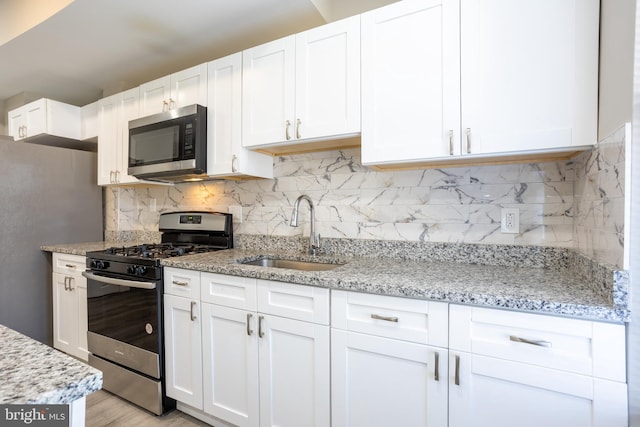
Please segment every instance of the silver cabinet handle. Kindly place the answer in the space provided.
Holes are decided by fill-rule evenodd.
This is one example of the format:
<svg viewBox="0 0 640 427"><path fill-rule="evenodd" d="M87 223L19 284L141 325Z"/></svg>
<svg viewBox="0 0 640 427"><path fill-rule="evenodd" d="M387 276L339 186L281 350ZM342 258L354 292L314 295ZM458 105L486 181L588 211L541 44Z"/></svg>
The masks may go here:
<svg viewBox="0 0 640 427"><path fill-rule="evenodd" d="M285 132L286 140L290 140L291 138L289 132L289 130L291 123L289 120L286 120L285 125Z"/></svg>
<svg viewBox="0 0 640 427"><path fill-rule="evenodd" d="M296 139L300 139L301 137L300 131L301 121L298 117L296 120Z"/></svg>
<svg viewBox="0 0 640 427"><path fill-rule="evenodd" d="M195 308L197 303L195 301L191 301L190 310L190 317L191 321L195 321L197 318L197 317L194 313L194 308Z"/></svg>
<svg viewBox="0 0 640 427"><path fill-rule="evenodd" d="M68 281L69 277L67 276L66 276L64 278L64 287L65 291L68 291L69 290L68 285Z"/></svg>
<svg viewBox="0 0 640 427"><path fill-rule="evenodd" d="M253 332L253 331L250 327L250 321L252 317L252 315L251 313L247 313L246 326L246 331L248 336L251 336Z"/></svg>
<svg viewBox="0 0 640 427"><path fill-rule="evenodd" d="M439 381L439 352L435 352L434 357L434 379L435 381Z"/></svg>
<svg viewBox="0 0 640 427"><path fill-rule="evenodd" d="M69 286L68 290L71 291L75 290L74 289L72 285L74 280L74 278L72 277L68 277L69 281Z"/></svg>
<svg viewBox="0 0 640 427"><path fill-rule="evenodd" d="M173 109L175 105L175 101L171 98L169 100L169 110Z"/></svg>
<svg viewBox="0 0 640 427"><path fill-rule="evenodd" d="M238 159L236 155L232 155L232 160L231 165L232 173L236 173L238 172L236 164Z"/></svg>
<svg viewBox="0 0 640 427"><path fill-rule="evenodd" d="M114 170L110 171L110 183L114 183L114 171L112 171Z"/></svg>
<svg viewBox="0 0 640 427"><path fill-rule="evenodd" d="M397 323L399 321L399 317L384 316L376 314L371 314L371 318L373 319L380 320Z"/></svg>
<svg viewBox="0 0 640 427"><path fill-rule="evenodd" d="M466 131L467 149L467 153L470 154L471 152L471 129L467 127Z"/></svg>
<svg viewBox="0 0 640 427"><path fill-rule="evenodd" d="M552 343L548 341L540 340L532 340L524 338L511 335L510 337L510 341L528 344L541 347L550 348L552 347Z"/></svg>
<svg viewBox="0 0 640 427"><path fill-rule="evenodd" d="M454 132L453 130L449 130L449 153L450 155L454 155L454 142L453 140L454 136Z"/></svg>
<svg viewBox="0 0 640 427"><path fill-rule="evenodd" d="M460 385L460 357L461 356L457 355L455 357L455 370L454 381L455 385Z"/></svg>
<svg viewBox="0 0 640 427"><path fill-rule="evenodd" d="M162 111L163 112L167 111L169 109L169 105L166 100L163 100L163 104Z"/></svg>
<svg viewBox="0 0 640 427"><path fill-rule="evenodd" d="M76 267L76 265L69 264L65 264L65 267L75 269Z"/></svg>
<svg viewBox="0 0 640 427"><path fill-rule="evenodd" d="M118 169L116 172L115 170L116 183L120 183L120 172Z"/></svg>
<svg viewBox="0 0 640 427"><path fill-rule="evenodd" d="M179 286L181 286L185 287L189 285L189 283L187 282L185 282L174 280L173 279L172 284Z"/></svg>
<svg viewBox="0 0 640 427"><path fill-rule="evenodd" d="M261 339L264 335L262 327L262 321L264 320L264 316L259 316L258 329L258 334Z"/></svg>

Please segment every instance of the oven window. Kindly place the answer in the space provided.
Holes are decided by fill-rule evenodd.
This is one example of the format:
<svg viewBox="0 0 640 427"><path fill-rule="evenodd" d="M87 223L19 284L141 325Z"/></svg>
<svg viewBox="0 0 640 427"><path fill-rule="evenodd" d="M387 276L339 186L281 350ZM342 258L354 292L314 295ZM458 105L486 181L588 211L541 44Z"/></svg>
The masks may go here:
<svg viewBox="0 0 640 427"><path fill-rule="evenodd" d="M138 133L131 133L129 140L129 166L135 166L168 162L179 160L179 143L180 125L177 124L169 127L165 126L155 129L148 130Z"/></svg>
<svg viewBox="0 0 640 427"><path fill-rule="evenodd" d="M159 331L159 314L161 309L158 289L151 290L104 284L93 280L87 280L88 330L95 333L153 352L158 353L160 344Z"/></svg>

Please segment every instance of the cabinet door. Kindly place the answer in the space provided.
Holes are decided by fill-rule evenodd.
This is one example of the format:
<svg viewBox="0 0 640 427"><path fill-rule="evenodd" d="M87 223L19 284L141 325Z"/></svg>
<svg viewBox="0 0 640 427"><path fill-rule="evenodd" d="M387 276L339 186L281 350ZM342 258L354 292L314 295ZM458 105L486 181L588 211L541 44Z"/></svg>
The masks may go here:
<svg viewBox="0 0 640 427"><path fill-rule="evenodd" d="M447 425L447 350L415 343L332 329L331 334L332 346L331 350L332 380L332 427L416 426L431 426L438 427Z"/></svg>
<svg viewBox="0 0 640 427"><path fill-rule="evenodd" d="M202 370L202 353L200 303L190 299L168 295L164 295L165 349L166 391L167 396L199 409L203 409Z"/></svg>
<svg viewBox="0 0 640 427"><path fill-rule="evenodd" d="M295 88L296 92L294 133L292 137L296 139L321 137L344 134L360 133L360 16L355 16L303 32L296 35L296 71Z"/></svg>
<svg viewBox="0 0 640 427"><path fill-rule="evenodd" d="M119 104L118 143L118 153L117 183L121 184L134 183L140 182L137 178L128 174L129 142L129 130L128 125L129 121L139 118L139 92L138 87L124 92L120 94Z"/></svg>
<svg viewBox="0 0 640 427"><path fill-rule="evenodd" d="M8 134L13 137L15 141L23 139L23 130L26 123L26 114L24 108L18 108L13 110L8 113Z"/></svg>
<svg viewBox="0 0 640 427"><path fill-rule="evenodd" d="M242 54L238 53L210 62L208 66L208 100L209 104L207 112L208 118L208 145L207 150L209 175L238 173L239 152L242 148L242 109L241 105L242 99Z"/></svg>
<svg viewBox="0 0 640 427"><path fill-rule="evenodd" d="M170 79L171 89L169 100L168 99L170 109L183 107L187 105L196 104L207 106L207 64L204 63L176 73L172 74Z"/></svg>
<svg viewBox="0 0 640 427"><path fill-rule="evenodd" d="M74 350L78 344L78 329L77 325L78 315L78 300L75 281L77 278L73 276L57 273L53 273L53 335L54 347L67 353L74 354Z"/></svg>
<svg viewBox="0 0 640 427"><path fill-rule="evenodd" d="M169 75L143 84L139 86L140 103L139 106L139 117L143 117L165 111L169 109L169 100L171 96L171 80Z"/></svg>
<svg viewBox="0 0 640 427"><path fill-rule="evenodd" d="M100 99L98 103L99 126L98 131L98 166L97 164L98 176L97 183L100 185L106 185L115 183L115 172L118 167L118 128L118 103L119 95L113 95L108 97Z"/></svg>
<svg viewBox="0 0 640 427"><path fill-rule="evenodd" d="M259 319L258 334L262 333L259 343L260 361L259 365L260 379L260 427L279 426L285 427L314 426L330 426L330 388L329 384L330 370L329 327L306 322L265 315L258 313Z"/></svg>
<svg viewBox="0 0 640 427"><path fill-rule="evenodd" d="M243 146L248 147L289 140L294 137L294 116L295 52L295 36L290 36L243 51L243 118L242 122L243 130Z"/></svg>
<svg viewBox="0 0 640 427"><path fill-rule="evenodd" d="M361 15L362 41L362 164L380 164L450 156L459 154L460 93L459 86L459 0L405 0Z"/></svg>
<svg viewBox="0 0 640 427"><path fill-rule="evenodd" d="M523 427L585 427L627 426L627 393L625 384L562 371L461 352L451 352L449 363L450 370L449 379L449 427L511 427L516 425Z"/></svg>
<svg viewBox="0 0 640 427"><path fill-rule="evenodd" d="M204 411L234 425L241 426L259 426L259 408L257 318L257 313L210 304L202 304L203 318L203 361Z"/></svg>
<svg viewBox="0 0 640 427"><path fill-rule="evenodd" d="M25 105L26 137L42 134L47 132L48 119L47 110L47 101L44 97L38 100Z"/></svg>
<svg viewBox="0 0 640 427"><path fill-rule="evenodd" d="M596 143L597 112L599 0L461 0L462 129L465 134L464 153L479 154L591 145Z"/></svg>

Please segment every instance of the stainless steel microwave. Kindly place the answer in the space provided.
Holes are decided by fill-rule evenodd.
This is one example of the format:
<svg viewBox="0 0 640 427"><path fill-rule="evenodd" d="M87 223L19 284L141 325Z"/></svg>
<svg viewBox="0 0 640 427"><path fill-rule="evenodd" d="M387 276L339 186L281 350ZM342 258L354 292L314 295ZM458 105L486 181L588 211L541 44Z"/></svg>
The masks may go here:
<svg viewBox="0 0 640 427"><path fill-rule="evenodd" d="M173 182L177 182L206 177L207 141L207 116L206 107L195 104L137 119L129 122L129 148L128 173L140 179Z"/></svg>

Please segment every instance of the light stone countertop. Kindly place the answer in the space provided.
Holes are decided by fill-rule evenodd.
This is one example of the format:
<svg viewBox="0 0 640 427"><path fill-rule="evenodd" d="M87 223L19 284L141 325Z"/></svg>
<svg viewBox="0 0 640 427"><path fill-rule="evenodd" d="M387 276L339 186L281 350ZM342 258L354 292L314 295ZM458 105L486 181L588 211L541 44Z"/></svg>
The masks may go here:
<svg viewBox="0 0 640 427"><path fill-rule="evenodd" d="M102 372L76 359L5 326L0 325L0 389L0 404L69 404L102 388Z"/></svg>
<svg viewBox="0 0 640 427"><path fill-rule="evenodd" d="M337 289L491 307L614 322L629 321L629 311L616 308L589 285L578 279L568 271L540 268L484 265L408 260L388 258L318 256L312 257L295 252L232 249L223 251L184 256L162 260L162 264L166 266L223 274L279 281ZM335 263L344 263L340 267L327 271L305 271L245 265L238 262L268 257Z"/></svg>
<svg viewBox="0 0 640 427"><path fill-rule="evenodd" d="M376 242L386 247L376 253L390 253L390 257L324 255L313 257L305 255L296 241L277 242L277 246L271 246L272 238L250 241L251 249L234 249L165 259L161 263L166 266L224 274L370 293L490 307L613 322L626 322L630 320L627 293L614 287L613 304L610 291L596 292L603 279L589 282L561 264L566 262L562 251L554 248L435 244L422 249L430 259L407 259L398 250L404 242ZM280 258L346 264L333 270L312 272L244 265L237 261L258 259L266 256ZM79 255L113 246L134 245L135 241L121 242L99 242L42 246L41 250ZM471 258L476 262L460 262L461 258ZM487 265L487 260L497 260L496 265ZM411 244L407 250L414 251L415 247ZM361 240L349 243L359 245ZM254 249L263 246L264 250Z"/></svg>

